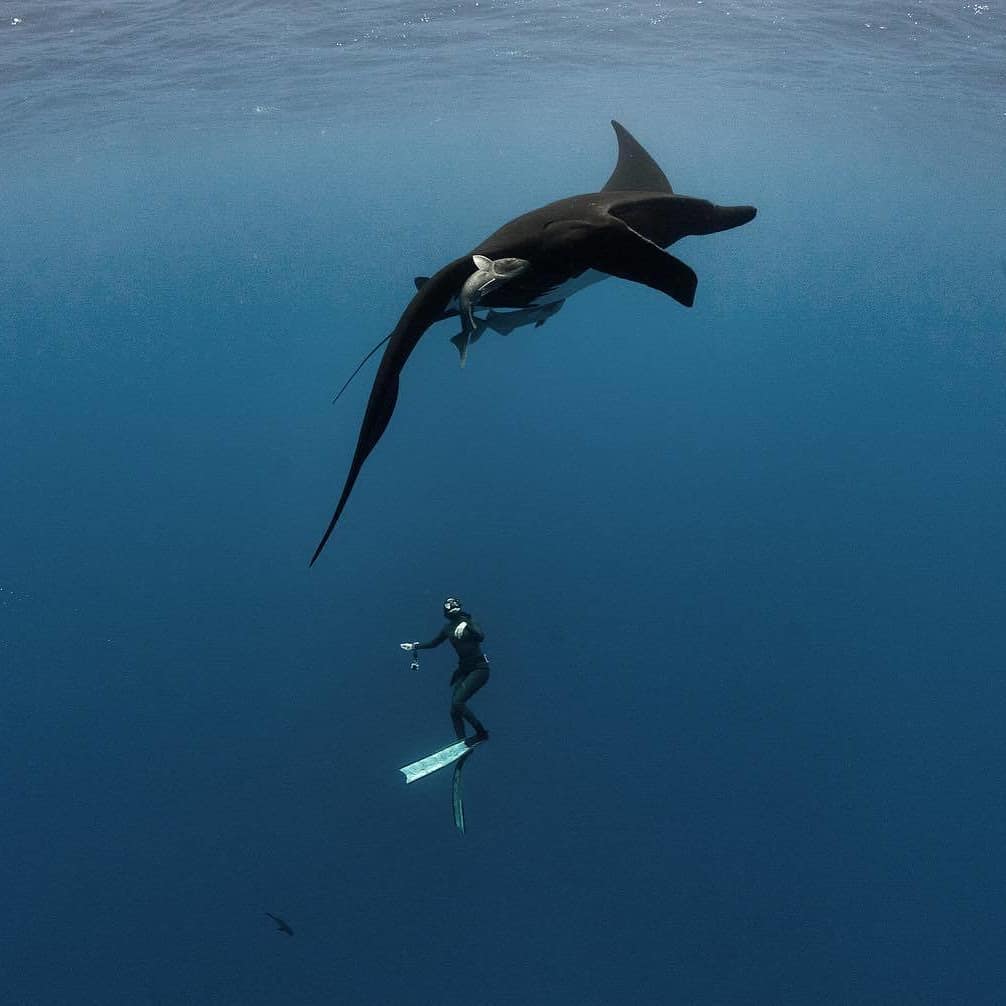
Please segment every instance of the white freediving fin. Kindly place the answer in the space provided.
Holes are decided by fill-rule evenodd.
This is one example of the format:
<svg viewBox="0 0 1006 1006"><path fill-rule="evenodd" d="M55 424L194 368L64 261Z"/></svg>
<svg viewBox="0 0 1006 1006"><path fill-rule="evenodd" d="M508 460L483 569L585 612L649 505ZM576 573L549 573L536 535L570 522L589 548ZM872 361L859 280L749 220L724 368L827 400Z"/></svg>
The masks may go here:
<svg viewBox="0 0 1006 1006"><path fill-rule="evenodd" d="M403 767L399 770L404 774L407 784L411 783L451 764L461 758L480 742L472 740L468 742L459 741L452 745L426 757Z"/></svg>
<svg viewBox="0 0 1006 1006"><path fill-rule="evenodd" d="M455 763L452 785L452 801L455 825L459 834L463 836L465 832L465 819L463 803L462 772L468 756L464 755Z"/></svg>

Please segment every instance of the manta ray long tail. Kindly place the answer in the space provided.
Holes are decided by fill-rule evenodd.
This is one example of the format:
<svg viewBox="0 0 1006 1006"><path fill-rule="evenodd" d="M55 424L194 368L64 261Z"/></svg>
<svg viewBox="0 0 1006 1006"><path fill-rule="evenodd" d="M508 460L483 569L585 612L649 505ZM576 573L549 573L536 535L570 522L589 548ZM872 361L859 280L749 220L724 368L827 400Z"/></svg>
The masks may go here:
<svg viewBox="0 0 1006 1006"><path fill-rule="evenodd" d="M372 387L351 465L335 511L310 561L312 566L324 548L346 504L363 464L384 433L396 405L400 373L419 340L428 328L442 317L449 302L471 272L471 256L464 256L443 267L416 292L389 338Z"/></svg>
<svg viewBox="0 0 1006 1006"><path fill-rule="evenodd" d="M367 362L391 337L390 334L382 339L367 353L344 383L332 401L334 405L355 377Z"/></svg>

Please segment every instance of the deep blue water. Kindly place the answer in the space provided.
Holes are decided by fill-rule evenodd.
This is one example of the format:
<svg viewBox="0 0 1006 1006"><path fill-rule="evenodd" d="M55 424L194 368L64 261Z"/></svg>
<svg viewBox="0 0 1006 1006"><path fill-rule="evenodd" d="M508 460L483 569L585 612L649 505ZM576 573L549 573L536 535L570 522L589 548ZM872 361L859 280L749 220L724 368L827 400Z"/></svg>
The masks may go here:
<svg viewBox="0 0 1006 1006"><path fill-rule="evenodd" d="M1003 568L1006 563L1006 258L1002 171L1006 158L1006 23L1001 5L829 3L827 13L788 3L554 3L265 5L253 3L5 4L0 10L0 473L0 754L0 1001L15 1004L387 1003L992 1004L1006 1001L1000 945L1006 918ZM760 208L751 225L674 246L700 277L694 309L615 279L574 297L544 328L480 340L461 371L446 323L424 337L404 372L398 409L319 564L306 566L342 486L375 366L371 363L334 407L329 399L363 354L395 324L418 274L429 273L523 210L604 184L615 160L610 118L622 120L663 166L677 192ZM458 592L486 627L494 677L472 704L494 735L466 768L469 834L454 834L446 777L403 786L397 767L449 741L447 651L434 651L412 675L398 641L433 636L448 592ZM277 934L264 911L288 918L296 936Z"/></svg>

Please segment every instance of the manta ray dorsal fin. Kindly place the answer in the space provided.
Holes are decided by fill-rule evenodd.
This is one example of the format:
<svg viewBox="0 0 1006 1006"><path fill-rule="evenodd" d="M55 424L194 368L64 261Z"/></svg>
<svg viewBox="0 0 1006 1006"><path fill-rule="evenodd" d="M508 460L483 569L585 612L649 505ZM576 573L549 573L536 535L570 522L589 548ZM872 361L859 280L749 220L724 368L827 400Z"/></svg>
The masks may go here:
<svg viewBox="0 0 1006 1006"><path fill-rule="evenodd" d="M670 183L661 169L650 155L634 137L618 121L612 120L612 125L616 134L619 148L617 164L611 176L600 191L649 191L669 194L673 192Z"/></svg>
<svg viewBox="0 0 1006 1006"><path fill-rule="evenodd" d="M477 269L484 271L491 271L493 266L493 260L485 256L479 254L475 254L471 257Z"/></svg>

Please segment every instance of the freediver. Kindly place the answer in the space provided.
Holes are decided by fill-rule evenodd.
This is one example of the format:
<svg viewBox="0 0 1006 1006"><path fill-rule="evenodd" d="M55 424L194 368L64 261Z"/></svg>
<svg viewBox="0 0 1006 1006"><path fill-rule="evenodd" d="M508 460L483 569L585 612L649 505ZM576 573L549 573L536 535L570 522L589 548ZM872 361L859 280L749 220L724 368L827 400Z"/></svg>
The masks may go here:
<svg viewBox="0 0 1006 1006"><path fill-rule="evenodd" d="M400 644L402 650L411 651L434 648L449 640L458 655L458 665L450 680L452 691L450 714L457 739L472 745L489 739L489 733L467 705L467 701L488 682L490 673L489 662L480 647L485 635L472 618L471 614L465 611L460 600L452 596L444 601L442 609L447 622L434 638L427 642L404 642ZM465 720L471 725L476 733L468 739L465 735ZM418 669L418 660L413 660L413 667Z"/></svg>

